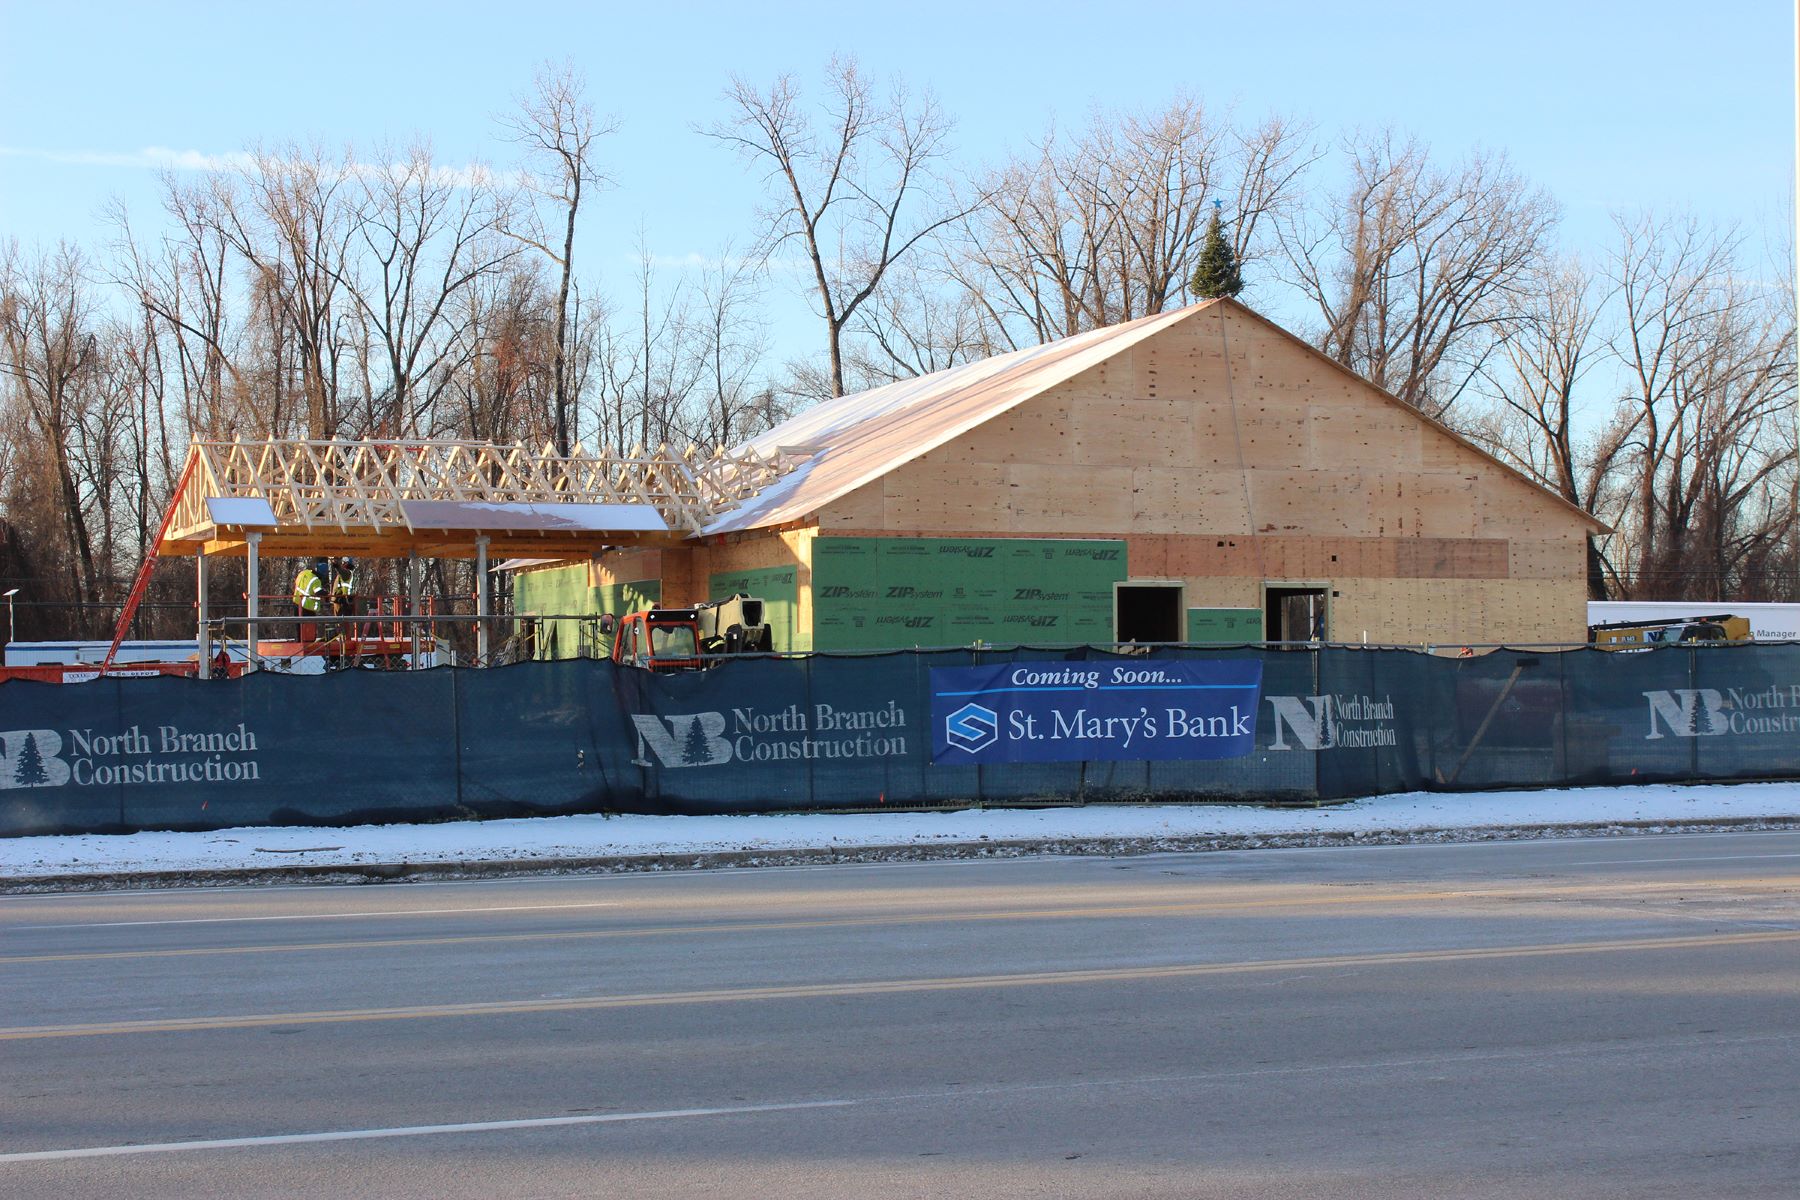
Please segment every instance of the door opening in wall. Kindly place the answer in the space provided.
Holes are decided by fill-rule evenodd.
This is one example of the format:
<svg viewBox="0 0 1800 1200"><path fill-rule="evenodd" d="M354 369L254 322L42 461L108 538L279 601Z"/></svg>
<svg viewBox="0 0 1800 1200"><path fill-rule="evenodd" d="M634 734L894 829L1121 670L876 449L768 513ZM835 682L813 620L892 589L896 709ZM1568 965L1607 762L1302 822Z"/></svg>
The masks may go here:
<svg viewBox="0 0 1800 1200"><path fill-rule="evenodd" d="M1174 643L1185 641L1185 585L1179 580L1128 580L1114 583L1114 640L1118 642L1159 643Z"/></svg>
<svg viewBox="0 0 1800 1200"><path fill-rule="evenodd" d="M1328 634L1328 606L1329 588L1322 586L1281 586L1264 584L1264 620L1265 638L1270 641L1289 642L1324 641Z"/></svg>

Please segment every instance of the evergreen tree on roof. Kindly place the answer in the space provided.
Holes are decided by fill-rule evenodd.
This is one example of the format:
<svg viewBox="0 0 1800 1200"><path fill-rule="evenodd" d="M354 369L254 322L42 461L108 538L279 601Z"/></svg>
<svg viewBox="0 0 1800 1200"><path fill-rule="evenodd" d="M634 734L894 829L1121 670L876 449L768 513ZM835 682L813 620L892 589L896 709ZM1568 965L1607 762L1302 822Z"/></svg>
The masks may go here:
<svg viewBox="0 0 1800 1200"><path fill-rule="evenodd" d="M1197 266L1189 284L1189 290L1197 300L1236 296L1242 289L1241 265L1235 252L1224 234L1221 218L1216 206L1206 232L1204 245Z"/></svg>

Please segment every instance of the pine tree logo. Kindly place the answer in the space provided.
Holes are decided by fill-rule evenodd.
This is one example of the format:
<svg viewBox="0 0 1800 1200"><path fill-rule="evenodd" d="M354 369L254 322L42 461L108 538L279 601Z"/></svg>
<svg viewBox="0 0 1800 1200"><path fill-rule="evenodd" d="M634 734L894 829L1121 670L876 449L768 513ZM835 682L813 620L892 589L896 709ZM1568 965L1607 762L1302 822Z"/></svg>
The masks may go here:
<svg viewBox="0 0 1800 1200"><path fill-rule="evenodd" d="M13 779L15 786L40 786L48 783L49 777L43 766L42 755L37 746L35 732L28 732L18 756Z"/></svg>
<svg viewBox="0 0 1800 1200"><path fill-rule="evenodd" d="M62 736L53 729L0 731L0 789L58 786L69 783L70 767L60 756L63 744Z"/></svg>
<svg viewBox="0 0 1800 1200"><path fill-rule="evenodd" d="M1338 743L1338 719L1336 697L1331 695L1324 695L1317 698L1320 702L1318 706L1319 738L1318 749L1335 748Z"/></svg>
<svg viewBox="0 0 1800 1200"><path fill-rule="evenodd" d="M1689 733L1693 736L1704 736L1716 732L1710 711L1709 705L1698 700L1691 705L1691 714L1689 724Z"/></svg>
<svg viewBox="0 0 1800 1200"><path fill-rule="evenodd" d="M682 763L687 766L709 765L712 760L712 751L699 717L697 714L689 724L682 751Z"/></svg>

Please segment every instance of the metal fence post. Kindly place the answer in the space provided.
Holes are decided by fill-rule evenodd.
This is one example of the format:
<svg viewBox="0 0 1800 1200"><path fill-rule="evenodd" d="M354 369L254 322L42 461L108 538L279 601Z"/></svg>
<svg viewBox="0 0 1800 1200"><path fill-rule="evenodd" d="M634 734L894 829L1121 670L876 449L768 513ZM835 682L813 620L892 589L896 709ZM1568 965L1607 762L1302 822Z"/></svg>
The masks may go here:
<svg viewBox="0 0 1800 1200"><path fill-rule="evenodd" d="M804 662L804 683L806 728L812 728L812 716L816 711L814 699L813 676L813 658L809 655ZM806 758L807 795L809 807L817 808L816 786L816 759Z"/></svg>
<svg viewBox="0 0 1800 1200"><path fill-rule="evenodd" d="M1315 803L1324 798L1323 776L1325 745L1328 740L1335 741L1337 716L1333 699L1321 698L1319 713L1321 731L1330 730L1331 738L1320 737L1314 750L1313 789ZM1312 692L1313 697L1323 697L1320 655L1322 647L1314 645L1307 650L1311 658Z"/></svg>
<svg viewBox="0 0 1800 1200"><path fill-rule="evenodd" d="M1693 711L1697 714L1704 713L1703 700L1698 689L1697 654L1697 643L1689 643L1687 649L1690 699ZM1701 738L1697 735L1688 739L1690 750L1690 769L1688 775L1689 781L1699 779L1698 762Z"/></svg>
<svg viewBox="0 0 1800 1200"><path fill-rule="evenodd" d="M463 748L461 737L461 702L459 681L461 672L456 670L447 671L451 693L453 745L453 767L455 780L454 789L456 806L461 809L463 802L464 783Z"/></svg>

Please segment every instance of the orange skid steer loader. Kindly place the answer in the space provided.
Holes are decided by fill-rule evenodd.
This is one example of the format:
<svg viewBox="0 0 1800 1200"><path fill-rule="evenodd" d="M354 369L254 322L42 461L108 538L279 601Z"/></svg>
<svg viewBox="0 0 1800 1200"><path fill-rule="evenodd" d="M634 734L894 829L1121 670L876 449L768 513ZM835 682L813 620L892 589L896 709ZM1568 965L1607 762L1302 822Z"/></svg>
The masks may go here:
<svg viewBox="0 0 1800 1200"><path fill-rule="evenodd" d="M699 670L717 663L715 656L771 652L772 632L764 619L763 600L740 593L724 600L705 602L689 608L652 608L629 614L620 620L610 656L615 663L660 672Z"/></svg>

